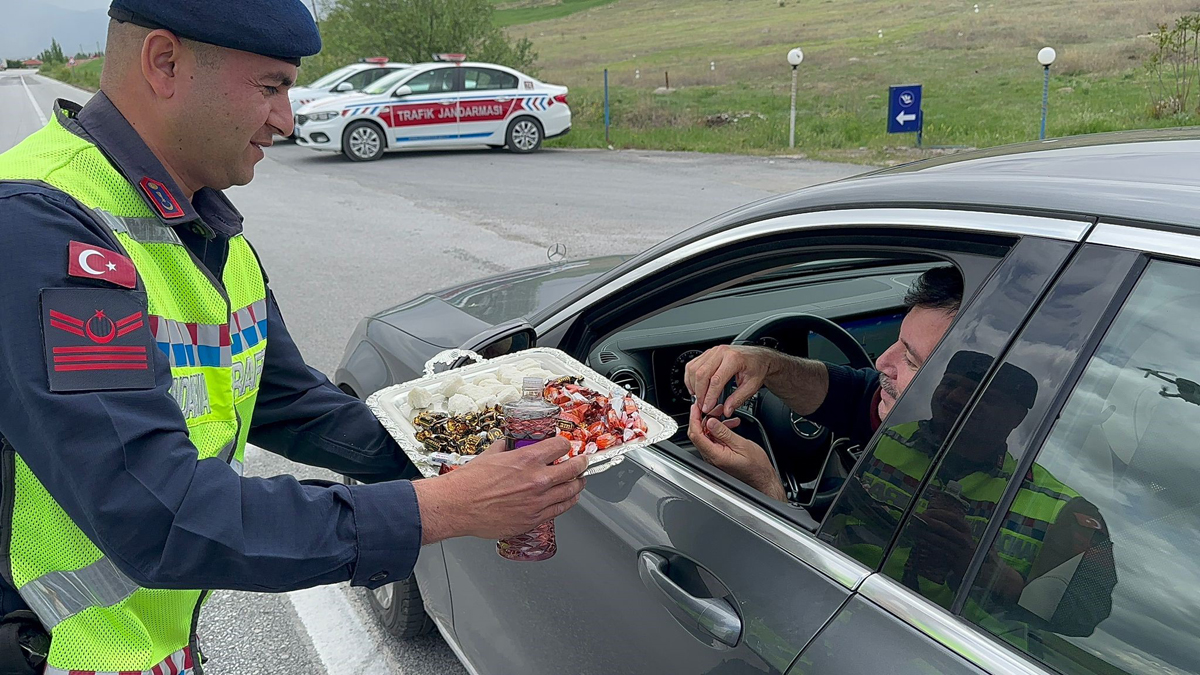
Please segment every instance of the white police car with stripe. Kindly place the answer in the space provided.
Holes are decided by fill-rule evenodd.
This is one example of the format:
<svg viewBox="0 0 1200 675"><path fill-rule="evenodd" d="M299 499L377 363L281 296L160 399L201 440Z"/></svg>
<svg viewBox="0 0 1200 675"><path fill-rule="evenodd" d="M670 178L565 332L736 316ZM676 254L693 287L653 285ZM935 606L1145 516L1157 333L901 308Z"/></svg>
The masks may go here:
<svg viewBox="0 0 1200 675"><path fill-rule="evenodd" d="M461 55L444 55L441 61L420 64L396 72L368 86L362 93L346 95L305 105L296 113L296 143L313 149L341 152L353 161L377 160L385 151L398 149L482 145L524 153L537 151L544 140L568 133L572 120L565 87L543 83L518 71L497 64L465 62Z"/></svg>

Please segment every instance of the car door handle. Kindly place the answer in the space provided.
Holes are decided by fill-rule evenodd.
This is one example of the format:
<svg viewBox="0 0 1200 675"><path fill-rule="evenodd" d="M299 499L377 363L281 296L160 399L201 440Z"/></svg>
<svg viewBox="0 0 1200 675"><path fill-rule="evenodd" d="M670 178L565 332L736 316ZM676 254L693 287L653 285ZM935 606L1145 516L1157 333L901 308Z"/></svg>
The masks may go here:
<svg viewBox="0 0 1200 675"><path fill-rule="evenodd" d="M697 629L727 646L736 647L743 629L742 621L730 603L724 599L696 597L684 589L669 577L666 571L668 559L652 551L642 551L639 556L639 576L647 587L662 594L669 603L668 610L688 629Z"/></svg>
<svg viewBox="0 0 1200 675"><path fill-rule="evenodd" d="M496 99L499 102L507 102L512 100L514 98L509 96L504 96L506 97L500 97Z"/></svg>
<svg viewBox="0 0 1200 675"><path fill-rule="evenodd" d="M450 100L439 100L438 103L444 105L450 105L455 103L456 101L452 99L448 99Z"/></svg>

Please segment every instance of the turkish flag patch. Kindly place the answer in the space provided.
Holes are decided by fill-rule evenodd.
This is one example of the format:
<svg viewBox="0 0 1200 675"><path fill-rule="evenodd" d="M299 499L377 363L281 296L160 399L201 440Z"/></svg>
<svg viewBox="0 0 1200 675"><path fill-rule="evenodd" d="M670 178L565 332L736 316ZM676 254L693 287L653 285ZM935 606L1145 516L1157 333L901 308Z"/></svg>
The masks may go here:
<svg viewBox="0 0 1200 675"><path fill-rule="evenodd" d="M148 177L144 177L140 182L140 186L163 219L173 219L183 217L185 213L173 195L164 184Z"/></svg>
<svg viewBox="0 0 1200 675"><path fill-rule="evenodd" d="M155 387L153 352L156 346L147 321L147 301L144 293L102 288L42 289L41 296L42 328L50 391L57 392L148 389Z"/></svg>
<svg viewBox="0 0 1200 675"><path fill-rule="evenodd" d="M75 277L104 280L129 289L136 288L137 280L134 264L125 256L104 248L71 240L69 244L69 254L68 275Z"/></svg>

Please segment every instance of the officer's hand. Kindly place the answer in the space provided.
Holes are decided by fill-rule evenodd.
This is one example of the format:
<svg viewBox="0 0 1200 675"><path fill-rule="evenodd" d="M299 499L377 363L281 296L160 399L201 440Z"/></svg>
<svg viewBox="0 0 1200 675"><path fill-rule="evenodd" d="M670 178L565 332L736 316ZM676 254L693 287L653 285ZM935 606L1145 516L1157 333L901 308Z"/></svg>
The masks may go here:
<svg viewBox="0 0 1200 675"><path fill-rule="evenodd" d="M965 573L974 549L974 542L970 526L961 514L947 509L930 508L919 515L914 526L914 535L919 546L929 553L928 558L932 560L941 560L946 567L960 575Z"/></svg>
<svg viewBox="0 0 1200 675"><path fill-rule="evenodd" d="M688 436L705 460L711 464L778 501L786 501L786 493L764 449L755 443L738 435L733 430L741 421L737 419L721 421L711 417L705 418L693 404L689 421Z"/></svg>
<svg viewBox="0 0 1200 675"><path fill-rule="evenodd" d="M760 389L779 355L776 351L759 347L721 345L708 350L688 363L685 370L684 382L690 392L694 395L702 413L728 417ZM725 402L723 410L714 410L727 383L736 378L737 388Z"/></svg>
<svg viewBox="0 0 1200 675"><path fill-rule="evenodd" d="M580 477L587 467L587 457L579 456L555 465L551 464L571 451L569 442L561 438L554 438L512 451L504 452L504 441L499 441L469 463L444 475L414 482L422 520L423 543L427 544L456 536L472 536L494 539L521 534L562 514L577 502L586 482Z"/></svg>

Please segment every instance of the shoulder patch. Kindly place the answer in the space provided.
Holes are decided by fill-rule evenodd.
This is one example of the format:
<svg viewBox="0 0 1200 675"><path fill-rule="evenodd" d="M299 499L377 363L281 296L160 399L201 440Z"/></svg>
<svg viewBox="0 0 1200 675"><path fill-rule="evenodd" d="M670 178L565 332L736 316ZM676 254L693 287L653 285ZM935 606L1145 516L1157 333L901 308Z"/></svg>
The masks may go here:
<svg viewBox="0 0 1200 675"><path fill-rule="evenodd" d="M156 385L152 359L155 344L147 322L147 302L145 293L100 288L78 289L51 288L41 290L41 305L44 354L51 392L151 389Z"/></svg>

